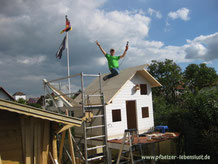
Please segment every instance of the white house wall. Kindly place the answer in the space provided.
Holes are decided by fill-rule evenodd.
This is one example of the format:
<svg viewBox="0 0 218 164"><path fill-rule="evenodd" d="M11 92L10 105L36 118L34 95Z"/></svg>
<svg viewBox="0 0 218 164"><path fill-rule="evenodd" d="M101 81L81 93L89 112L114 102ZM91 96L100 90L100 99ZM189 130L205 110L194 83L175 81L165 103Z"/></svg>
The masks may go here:
<svg viewBox="0 0 218 164"><path fill-rule="evenodd" d="M141 133L142 133L152 130L154 126L153 112L152 95L150 84L140 75L136 74L132 79L128 81L114 98L111 104L110 104L106 106L107 116L108 140L109 139L119 138L123 136L125 128L126 129L127 129L127 125L126 106L126 101L131 100L136 100L136 108L137 126L140 134ZM137 84L147 84L147 90L148 94L146 95L141 95L139 90L138 89L135 93L133 87ZM121 109L121 121L117 122L113 122L112 119L112 110L115 109ZM149 117L147 118L142 118L142 114L141 107L149 107Z"/></svg>
<svg viewBox="0 0 218 164"><path fill-rule="evenodd" d="M14 97L17 102L19 99L23 99L26 100L26 95L15 95Z"/></svg>

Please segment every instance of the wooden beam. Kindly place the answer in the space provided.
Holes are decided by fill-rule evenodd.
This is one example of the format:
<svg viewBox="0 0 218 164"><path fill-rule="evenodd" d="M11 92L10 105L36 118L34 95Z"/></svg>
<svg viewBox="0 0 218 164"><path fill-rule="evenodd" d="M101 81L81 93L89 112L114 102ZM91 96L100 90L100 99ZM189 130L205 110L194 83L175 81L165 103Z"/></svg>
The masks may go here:
<svg viewBox="0 0 218 164"><path fill-rule="evenodd" d="M22 143L22 151L23 163L25 160L25 154L26 150L25 143L25 130L24 126L25 128L25 123L24 118L25 116L20 115L20 123L21 131L21 135L22 141L21 139Z"/></svg>
<svg viewBox="0 0 218 164"><path fill-rule="evenodd" d="M48 111L33 107L25 105L10 101L0 99L0 110L5 110L21 114L29 116L32 116L38 118L52 121L65 124L72 124L72 126L81 126L82 122L82 119L73 117L65 116L67 115L59 114L54 112Z"/></svg>
<svg viewBox="0 0 218 164"><path fill-rule="evenodd" d="M50 130L50 122L46 120L45 119L44 124L43 137L42 152L42 162L40 163L48 163L48 158L49 146Z"/></svg>
<svg viewBox="0 0 218 164"><path fill-rule="evenodd" d="M64 126L55 132L58 134L61 133L72 127L72 125L68 125L70 124Z"/></svg>
<svg viewBox="0 0 218 164"><path fill-rule="evenodd" d="M65 138L66 132L67 131L63 131L62 135L61 136L61 141L59 151L59 164L61 164L62 160L63 150Z"/></svg>
<svg viewBox="0 0 218 164"><path fill-rule="evenodd" d="M58 158L57 145L57 137L54 133L53 135L52 144L52 156L56 164L57 162L58 164Z"/></svg>
<svg viewBox="0 0 218 164"><path fill-rule="evenodd" d="M72 129L68 129L68 138L69 142L70 152L72 160L72 164L76 164L75 158L74 149L72 138L71 135L72 137L71 130Z"/></svg>
<svg viewBox="0 0 218 164"><path fill-rule="evenodd" d="M30 164L32 163L31 158L32 154L31 156L31 150L30 150L32 147L29 134L30 134L31 131L30 126L30 122L29 118L25 118L25 151L26 149L25 154L25 164Z"/></svg>
<svg viewBox="0 0 218 164"><path fill-rule="evenodd" d="M38 133L38 137L37 144L38 142L37 149L37 163L40 163L42 158L41 156L42 154L41 155L42 149L42 145L43 141L42 143L43 137L43 128L42 130L43 122L45 120L40 119L36 119L39 121L37 121Z"/></svg>
<svg viewBox="0 0 218 164"><path fill-rule="evenodd" d="M68 132L68 138L70 150L70 152L72 160L72 164L76 164L74 150L72 138L71 130L69 127ZM68 110L65 111L66 115L68 115Z"/></svg>
<svg viewBox="0 0 218 164"><path fill-rule="evenodd" d="M1 155L0 156L0 164L2 164Z"/></svg>

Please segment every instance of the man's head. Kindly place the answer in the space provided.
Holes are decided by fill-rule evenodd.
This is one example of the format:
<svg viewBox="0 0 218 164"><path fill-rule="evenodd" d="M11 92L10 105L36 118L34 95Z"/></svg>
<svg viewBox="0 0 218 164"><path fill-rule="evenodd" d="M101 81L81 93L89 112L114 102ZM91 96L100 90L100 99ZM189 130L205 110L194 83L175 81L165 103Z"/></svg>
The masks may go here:
<svg viewBox="0 0 218 164"><path fill-rule="evenodd" d="M115 52L116 51L112 48L111 50L110 48L110 52L111 56L114 56Z"/></svg>

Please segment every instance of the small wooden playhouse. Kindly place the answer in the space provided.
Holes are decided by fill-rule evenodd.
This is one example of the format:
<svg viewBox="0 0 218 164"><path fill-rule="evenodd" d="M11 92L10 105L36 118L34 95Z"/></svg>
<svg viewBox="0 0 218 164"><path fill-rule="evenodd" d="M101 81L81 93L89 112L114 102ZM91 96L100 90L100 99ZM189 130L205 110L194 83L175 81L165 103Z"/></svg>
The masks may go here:
<svg viewBox="0 0 218 164"><path fill-rule="evenodd" d="M152 131L154 127L153 109L152 98L152 88L161 86L161 84L145 69L146 65L141 65L135 67L129 68L121 71L119 75L105 81L102 80L102 91L104 94L106 112L107 134L108 140L122 137L125 129L130 129L134 128L138 130L140 134L146 132ZM91 95L99 93L99 80L97 77L84 91L86 95ZM85 104L90 105L94 105L101 104L100 98L98 97L87 96L85 99ZM82 117L82 110L79 108L74 108L74 117ZM94 129L88 132L90 136L95 135L102 134L101 130L97 129ZM81 128L76 128L75 133L81 135L83 132ZM81 104L81 94L74 100Z"/></svg>
<svg viewBox="0 0 218 164"><path fill-rule="evenodd" d="M58 158L57 141L57 135L74 126L81 126L82 122L81 118L75 118L60 114L40 109L25 105L19 104L15 102L0 99L0 164L42 164L57 163Z"/></svg>

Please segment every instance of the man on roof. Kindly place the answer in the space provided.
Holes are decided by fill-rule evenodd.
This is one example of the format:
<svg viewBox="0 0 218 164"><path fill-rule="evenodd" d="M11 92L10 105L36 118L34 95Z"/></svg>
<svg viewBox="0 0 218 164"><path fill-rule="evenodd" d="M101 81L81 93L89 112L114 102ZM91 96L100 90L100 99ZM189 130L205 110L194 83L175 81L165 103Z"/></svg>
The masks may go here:
<svg viewBox="0 0 218 164"><path fill-rule="evenodd" d="M106 58L108 62L108 66L111 73L111 74L108 75L103 78L104 81L115 76L119 74L120 70L119 72L119 59L124 58L127 52L128 48L128 43L127 41L126 47L122 55L120 56L115 56L115 50L113 49L114 48L110 49L110 54L107 54L106 52L101 46L97 40L96 42L97 46L98 46Z"/></svg>

